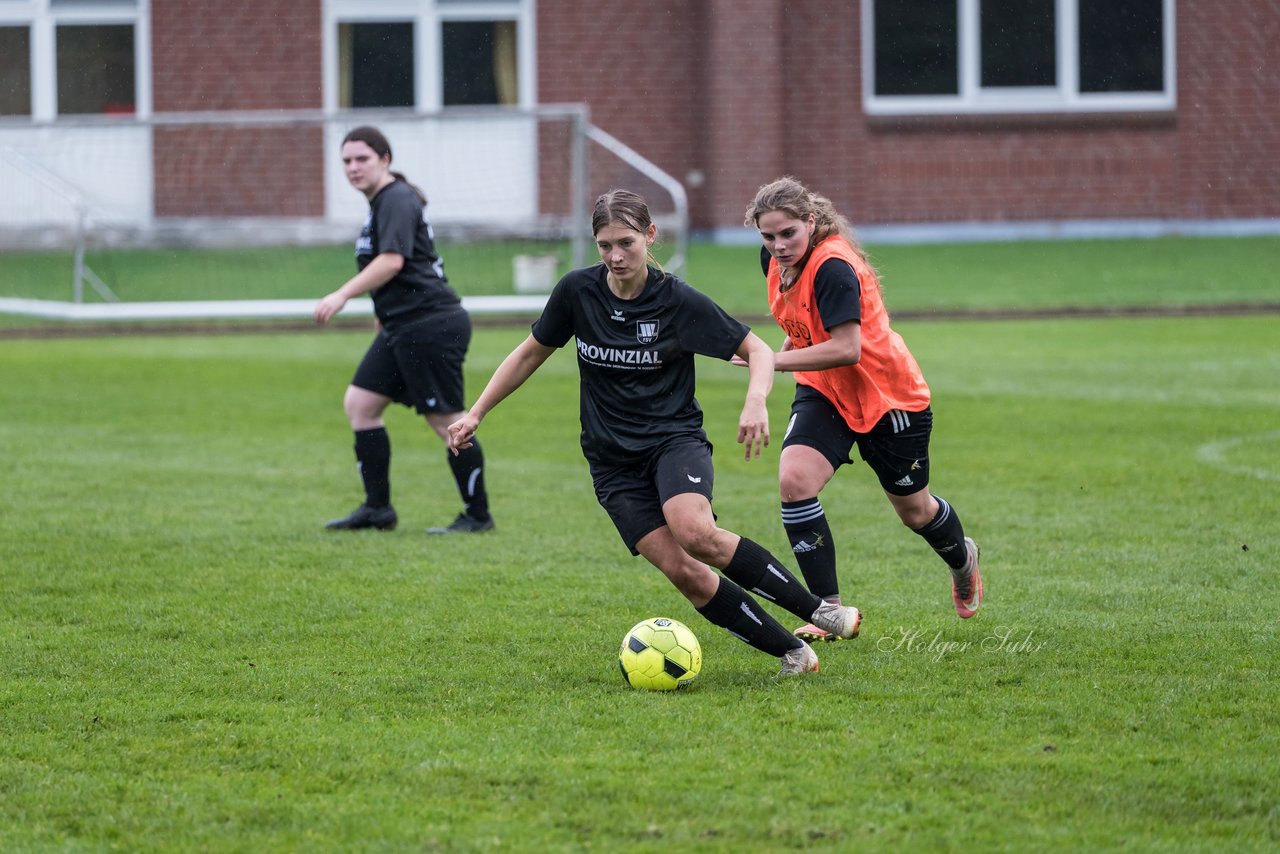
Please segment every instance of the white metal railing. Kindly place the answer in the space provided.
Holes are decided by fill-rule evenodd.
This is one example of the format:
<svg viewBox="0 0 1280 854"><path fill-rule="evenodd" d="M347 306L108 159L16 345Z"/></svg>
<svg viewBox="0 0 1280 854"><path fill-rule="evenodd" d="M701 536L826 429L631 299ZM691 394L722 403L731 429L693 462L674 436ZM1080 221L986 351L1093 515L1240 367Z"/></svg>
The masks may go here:
<svg viewBox="0 0 1280 854"><path fill-rule="evenodd" d="M11 147L0 147L0 158L7 162L12 168L67 203L73 211L75 223L75 244L73 270L73 302L83 304L83 286L86 281L106 302L118 302L118 297L86 263L84 257L88 227L89 207L83 195L70 183L43 166Z"/></svg>
<svg viewBox="0 0 1280 854"><path fill-rule="evenodd" d="M673 218L677 224L674 230L676 234L674 253L666 266L674 273L682 272L687 259L689 220L687 195L681 183L621 141L594 125L588 125L585 136L605 148L666 191L671 197L674 209Z"/></svg>
<svg viewBox="0 0 1280 854"><path fill-rule="evenodd" d="M78 321L206 320L213 319L228 320L262 318L306 318L311 316L316 304L316 299L286 299L85 303L75 303L47 300L0 297L0 314L11 314L55 320ZM548 297L544 295L463 296L461 301L464 308L473 315L535 315L542 310ZM343 316L373 316L372 302L368 300L354 300L344 309Z"/></svg>

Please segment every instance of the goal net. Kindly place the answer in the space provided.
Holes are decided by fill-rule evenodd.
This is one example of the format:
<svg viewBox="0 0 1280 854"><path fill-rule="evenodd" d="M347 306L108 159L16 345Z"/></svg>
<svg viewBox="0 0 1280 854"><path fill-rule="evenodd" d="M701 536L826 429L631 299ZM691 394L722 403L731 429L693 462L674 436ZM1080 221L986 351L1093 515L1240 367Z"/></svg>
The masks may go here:
<svg viewBox="0 0 1280 854"><path fill-rule="evenodd" d="M301 313L354 271L353 244L368 210L367 201L345 180L339 155L342 137L355 125L376 124L391 142L394 168L423 190L450 282L467 299L543 293L570 267L594 261L589 219L594 196L618 185L645 194L665 234L663 262L680 268L687 239L687 211L681 186L625 144L589 124L584 106L573 105L529 110L457 109L435 114L365 112L330 116L314 113L228 113L157 116L149 119L60 121L54 124L0 123L0 310L14 310L14 298L87 304L123 304L215 302L224 316ZM125 306L110 311L129 316Z"/></svg>

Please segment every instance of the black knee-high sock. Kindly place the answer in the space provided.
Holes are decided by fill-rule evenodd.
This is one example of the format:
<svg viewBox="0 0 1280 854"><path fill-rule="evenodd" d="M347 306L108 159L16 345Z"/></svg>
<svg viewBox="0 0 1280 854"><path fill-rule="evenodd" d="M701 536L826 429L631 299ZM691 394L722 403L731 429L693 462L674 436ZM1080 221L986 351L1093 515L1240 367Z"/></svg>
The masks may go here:
<svg viewBox="0 0 1280 854"><path fill-rule="evenodd" d="M355 431L355 454L366 494L366 504L372 507L384 507L390 504L390 494L389 471L391 452L389 437L384 426L372 429Z"/></svg>
<svg viewBox="0 0 1280 854"><path fill-rule="evenodd" d="M729 579L721 578L716 592L708 603L696 610L710 622L727 630L732 634L755 648L777 657L801 646L802 642L781 625L740 587Z"/></svg>
<svg viewBox="0 0 1280 854"><path fill-rule="evenodd" d="M831 530L820 501L816 498L781 503L781 517L795 557L807 586L812 593L821 598L838 596L839 590L836 568L836 555Z"/></svg>
<svg viewBox="0 0 1280 854"><path fill-rule="evenodd" d="M731 561L723 570L725 576L745 588L771 601L800 618L808 620L821 603L821 599L806 589L785 566L764 548L747 538L742 537Z"/></svg>
<svg viewBox="0 0 1280 854"><path fill-rule="evenodd" d="M964 541L964 530L958 515L947 501L935 495L939 509L933 520L922 528L915 530L953 570L960 570L964 568L967 556Z"/></svg>
<svg viewBox="0 0 1280 854"><path fill-rule="evenodd" d="M484 469L484 457L479 443L473 439L471 448L461 450L456 457L451 452L446 455L467 515L482 521L490 518L489 508L483 473Z"/></svg>

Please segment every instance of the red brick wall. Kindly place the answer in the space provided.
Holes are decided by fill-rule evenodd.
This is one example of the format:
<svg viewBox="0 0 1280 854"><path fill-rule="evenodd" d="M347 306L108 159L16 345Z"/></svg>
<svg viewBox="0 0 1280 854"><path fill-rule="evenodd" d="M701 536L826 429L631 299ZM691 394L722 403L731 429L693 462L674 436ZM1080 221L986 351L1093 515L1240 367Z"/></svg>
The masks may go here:
<svg viewBox="0 0 1280 854"><path fill-rule="evenodd" d="M697 170L707 183L689 187L695 228L736 227L755 187L781 174L793 174L830 196L855 223L996 222L1115 218L1280 218L1280 4L1250 0L1182 0L1177 5L1177 111L1169 113L873 118L862 112L859 5L825 0L706 0L702 3L582 4L570 0L539 0L539 98L544 101L588 101L594 121L682 180Z"/></svg>
<svg viewBox="0 0 1280 854"><path fill-rule="evenodd" d="M1280 217L1280 4L1273 0L1184 0L1178 3L1178 127L1176 157L1178 217Z"/></svg>
<svg viewBox="0 0 1280 854"><path fill-rule="evenodd" d="M707 127L696 167L706 175L706 185L691 192L701 202L695 209L696 223L711 222L721 226L741 225L743 213L758 187L771 179L789 152L791 121L787 107L790 58L785 43L777 34L786 30L782 5L772 0L710 0L713 13L708 16L708 32L705 40L707 73L705 94Z"/></svg>
<svg viewBox="0 0 1280 854"><path fill-rule="evenodd" d="M321 0L219 0L215 7L201 0L155 0L151 4L154 108L156 113L278 109L316 109L322 105ZM213 128L158 128L154 136L156 216L323 216L323 135L318 128Z"/></svg>
<svg viewBox="0 0 1280 854"><path fill-rule="evenodd" d="M704 70L707 58L701 35L704 28L703 3L684 0L654 0L645 3L608 1L584 4L575 0L537 0L537 98L540 103L588 102L592 122L684 182L707 128L705 119ZM635 174L603 154L598 147L592 145L592 192L603 192Z"/></svg>
<svg viewBox="0 0 1280 854"><path fill-rule="evenodd" d="M321 69L321 0L193 0L151 0L154 110L158 112L319 108L322 104Z"/></svg>
<svg viewBox="0 0 1280 854"><path fill-rule="evenodd" d="M153 169L155 185L155 211L157 217L315 217L324 215L323 130L319 125L270 127L196 126L156 127L153 132Z"/></svg>
<svg viewBox="0 0 1280 854"><path fill-rule="evenodd" d="M860 3L823 0L654 0L648 2L537 0L537 98L542 103L586 101L593 121L687 184L695 228L736 228L756 186L782 174L793 174L833 198L855 223L998 222L1117 218L1280 218L1280 4L1275 0L1180 0L1176 7L1177 110L1169 113L872 118L861 109ZM151 7L156 112L316 108L321 105L321 0L219 0L214 12L201 0L154 0ZM157 214L313 215L323 212L321 140L290 129L211 137L197 133L157 136ZM592 146L592 191L635 180L634 173Z"/></svg>

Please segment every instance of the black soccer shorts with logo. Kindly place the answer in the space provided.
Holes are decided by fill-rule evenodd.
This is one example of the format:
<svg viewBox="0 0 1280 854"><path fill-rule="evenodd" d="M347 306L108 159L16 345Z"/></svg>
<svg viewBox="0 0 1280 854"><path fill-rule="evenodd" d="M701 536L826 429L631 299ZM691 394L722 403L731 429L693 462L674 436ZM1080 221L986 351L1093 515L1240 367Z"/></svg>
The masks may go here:
<svg viewBox="0 0 1280 854"><path fill-rule="evenodd" d="M852 462L851 451L856 444L861 457L876 474L883 489L890 494L904 496L915 494L929 484L929 443L932 426L932 413L929 407L917 412L891 410L866 433L859 433L850 428L834 405L821 393L808 386L798 385L783 443L783 448L795 445L810 447L820 452L835 469Z"/></svg>
<svg viewBox="0 0 1280 854"><path fill-rule="evenodd" d="M676 494L697 493L711 500L714 482L711 443L694 435L682 435L665 442L646 457L633 462L613 463L590 461L589 465L598 501L608 513L623 540L633 555L639 555L635 545L648 534L668 524L662 511L663 504Z"/></svg>
<svg viewBox="0 0 1280 854"><path fill-rule="evenodd" d="M379 332L357 368L351 384L387 397L424 415L457 413L465 410L463 363L473 333L469 314L459 306L455 309L435 312L420 320Z"/></svg>

